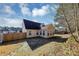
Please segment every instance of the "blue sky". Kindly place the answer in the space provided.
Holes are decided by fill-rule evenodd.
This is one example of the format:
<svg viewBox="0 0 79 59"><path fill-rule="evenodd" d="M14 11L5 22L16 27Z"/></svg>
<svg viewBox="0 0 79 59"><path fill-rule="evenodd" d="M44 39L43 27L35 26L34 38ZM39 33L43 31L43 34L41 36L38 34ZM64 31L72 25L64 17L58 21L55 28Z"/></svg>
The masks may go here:
<svg viewBox="0 0 79 59"><path fill-rule="evenodd" d="M0 26L4 26L15 27L22 27L22 21L23 19L27 19L33 21L42 23L47 24L54 23L54 17L56 13L56 11L59 5L58 4L44 3L24 3L26 4L20 3L22 4L16 3L11 3L7 4L9 3L5 4L6 3L2 4L1 2L0 7Z"/></svg>

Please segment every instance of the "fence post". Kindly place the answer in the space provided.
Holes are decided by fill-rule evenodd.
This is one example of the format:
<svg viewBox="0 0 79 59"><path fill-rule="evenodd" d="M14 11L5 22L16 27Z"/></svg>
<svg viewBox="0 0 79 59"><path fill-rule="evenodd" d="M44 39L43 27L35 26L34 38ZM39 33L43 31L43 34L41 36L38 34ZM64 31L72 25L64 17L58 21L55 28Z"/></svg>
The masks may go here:
<svg viewBox="0 0 79 59"><path fill-rule="evenodd" d="M4 42L3 41L3 33L0 33L0 43Z"/></svg>

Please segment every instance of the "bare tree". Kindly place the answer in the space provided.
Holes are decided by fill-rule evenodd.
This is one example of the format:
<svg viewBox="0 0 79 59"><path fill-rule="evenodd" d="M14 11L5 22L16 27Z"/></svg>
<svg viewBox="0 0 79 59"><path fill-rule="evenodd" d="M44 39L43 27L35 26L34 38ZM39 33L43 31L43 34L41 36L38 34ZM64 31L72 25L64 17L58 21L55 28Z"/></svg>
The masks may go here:
<svg viewBox="0 0 79 59"><path fill-rule="evenodd" d="M75 37L72 32L70 26L68 22L68 20L66 16L63 4L62 5L62 10L64 17L65 22L66 20L67 26L72 36L75 38Z"/></svg>
<svg viewBox="0 0 79 59"><path fill-rule="evenodd" d="M79 41L79 32L78 28L79 30L78 23L78 13L79 7L78 9L78 4L76 3L77 4L73 4L74 8L74 19L76 30L75 31L77 35L77 41Z"/></svg>
<svg viewBox="0 0 79 59"><path fill-rule="evenodd" d="M61 16L65 19L63 19L64 21L64 23L62 25L64 24L66 27L67 28L68 28L71 34L75 39L77 41L79 41L79 16L78 18L79 14L79 10L78 12L79 8L79 4L78 3L72 4L74 3L70 4L61 4L60 7L59 6L57 13L58 11L57 17L59 17L59 15L61 19ZM76 39L72 31L72 30L75 32L76 32L77 35L75 36L77 37ZM62 15L63 15L64 16L62 16Z"/></svg>

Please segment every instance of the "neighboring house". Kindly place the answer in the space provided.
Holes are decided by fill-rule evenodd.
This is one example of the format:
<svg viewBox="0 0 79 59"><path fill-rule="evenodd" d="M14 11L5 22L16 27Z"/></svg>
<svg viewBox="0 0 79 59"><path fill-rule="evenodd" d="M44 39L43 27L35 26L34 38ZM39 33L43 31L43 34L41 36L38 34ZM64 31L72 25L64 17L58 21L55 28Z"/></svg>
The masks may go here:
<svg viewBox="0 0 79 59"><path fill-rule="evenodd" d="M23 21L22 32L26 32L27 34L27 38L34 37L42 37L47 38L52 37L53 33L54 35L55 27L51 24L45 25L41 23L31 21L24 19Z"/></svg>
<svg viewBox="0 0 79 59"><path fill-rule="evenodd" d="M55 27L55 34L68 34L69 33L67 28L63 27Z"/></svg>

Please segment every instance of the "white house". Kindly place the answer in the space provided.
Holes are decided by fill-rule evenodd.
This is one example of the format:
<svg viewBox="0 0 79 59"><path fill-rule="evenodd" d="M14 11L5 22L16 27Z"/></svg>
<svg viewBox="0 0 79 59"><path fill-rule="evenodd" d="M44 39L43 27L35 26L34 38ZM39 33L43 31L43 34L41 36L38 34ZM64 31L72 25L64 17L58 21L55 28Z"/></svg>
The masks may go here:
<svg viewBox="0 0 79 59"><path fill-rule="evenodd" d="M27 34L27 38L36 37L41 37L48 38L53 36L54 34L55 28L52 24L44 25L44 24L31 21L24 19L23 21L22 28L22 32L26 32Z"/></svg>

